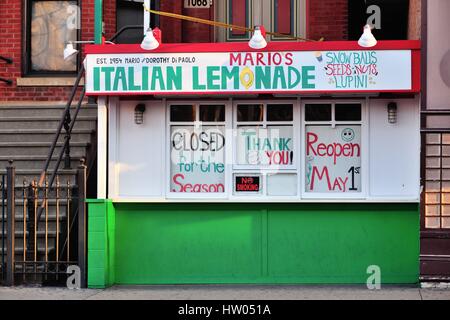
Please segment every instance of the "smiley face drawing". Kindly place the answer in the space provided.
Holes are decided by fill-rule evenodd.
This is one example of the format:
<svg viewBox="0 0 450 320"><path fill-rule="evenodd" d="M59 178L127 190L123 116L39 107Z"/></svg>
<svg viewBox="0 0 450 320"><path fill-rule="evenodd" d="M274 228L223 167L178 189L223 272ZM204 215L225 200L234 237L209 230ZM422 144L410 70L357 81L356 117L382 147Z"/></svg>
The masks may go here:
<svg viewBox="0 0 450 320"><path fill-rule="evenodd" d="M341 134L341 136L342 140L348 142L352 141L355 137L355 133L353 129L349 128L344 128Z"/></svg>

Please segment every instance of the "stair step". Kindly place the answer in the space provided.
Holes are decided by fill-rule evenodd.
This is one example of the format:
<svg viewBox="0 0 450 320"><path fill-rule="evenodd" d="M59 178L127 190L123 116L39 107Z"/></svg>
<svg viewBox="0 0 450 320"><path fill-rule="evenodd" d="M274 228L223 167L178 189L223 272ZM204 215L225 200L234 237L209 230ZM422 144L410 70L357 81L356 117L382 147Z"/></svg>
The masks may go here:
<svg viewBox="0 0 450 320"><path fill-rule="evenodd" d="M15 233L15 237L23 239L24 232L22 231L24 230L16 230ZM56 230L48 230L47 234L49 238L53 238L56 237ZM37 232L37 236L38 238L43 237L45 238L45 230L39 229ZM5 239L7 236L8 232L9 231L5 230ZM26 234L28 239L29 232L27 230ZM0 239L2 238L2 234L0 231Z"/></svg>
<svg viewBox="0 0 450 320"><path fill-rule="evenodd" d="M52 142L43 141L33 142L26 141L24 142L0 142L0 148L9 147L36 147L34 146L41 147L50 147L52 144ZM70 144L72 145L70 146L87 146L91 144L87 142L74 142ZM56 147L61 146L65 143L59 142L57 142Z"/></svg>
<svg viewBox="0 0 450 320"><path fill-rule="evenodd" d="M0 129L55 129L59 126L60 118L58 117L32 117L34 118L26 117L9 117L5 118L0 118ZM78 116L75 124L73 129L95 129L97 117L89 116Z"/></svg>
<svg viewBox="0 0 450 320"><path fill-rule="evenodd" d="M30 169L43 170L44 166L48 156L14 156L14 166L16 170L23 169ZM5 168L9 165L9 161L12 156L0 156L0 168ZM81 156L73 156L71 152L71 168L77 168L80 163ZM51 158L49 166L49 173L55 168L57 160L56 156ZM59 168L64 168L64 156L60 163Z"/></svg>
<svg viewBox="0 0 450 320"><path fill-rule="evenodd" d="M50 219L50 217L49 216L48 221L47 230L50 232L56 232L56 218ZM23 220L19 222L16 218L15 225L15 232L22 232L23 234ZM45 230L45 217L43 214L38 224L38 231L42 231ZM61 231L65 231L67 225L65 221L65 218L60 218L59 229ZM0 227L0 239L2 238L1 233L2 235L1 229ZM73 214L71 214L71 220L73 220ZM27 218L27 225L29 221ZM27 229L27 227L24 228Z"/></svg>
<svg viewBox="0 0 450 320"><path fill-rule="evenodd" d="M25 116L29 117L36 116L54 116L57 114L62 115L67 105L43 105L41 106L0 106L0 117L10 117ZM79 113L79 115L97 116L97 105L93 104L82 104ZM76 105L72 104L71 109L71 114L75 113Z"/></svg>
<svg viewBox="0 0 450 320"><path fill-rule="evenodd" d="M51 142L0 142L0 154L4 155L8 155L10 159L14 160L14 156L37 155L44 156L48 155L51 146ZM86 152L86 148L90 146L90 142L71 142L70 145L70 154L74 156L84 156ZM64 143L59 142L56 146L54 154L59 155L61 149Z"/></svg>
<svg viewBox="0 0 450 320"><path fill-rule="evenodd" d="M16 256L19 253L23 253L24 249L23 250L23 245L18 245L14 247L16 248L15 249L14 251ZM40 247L40 245L37 249L37 251L41 256L45 254L45 247ZM50 250L54 250L55 247L53 246L49 246L48 248L49 252ZM8 250L9 249L5 248L4 254L7 255ZM3 253L1 246L0 247L0 253ZM5 260L6 262L6 258L5 256ZM27 251L29 251L28 249Z"/></svg>
<svg viewBox="0 0 450 320"><path fill-rule="evenodd" d="M20 184L24 182L24 180L27 184L33 181L38 181L41 174L41 170L37 169L16 169L15 175L16 177L16 184ZM69 181L71 185L75 184L76 180L76 176L77 170L75 169L59 169L58 172L59 179L61 184L65 184ZM6 174L6 169L0 168L0 174Z"/></svg>
<svg viewBox="0 0 450 320"><path fill-rule="evenodd" d="M23 199L19 198L16 195L15 203L16 211L17 209L18 208L22 208L23 203ZM56 206L56 202L57 200L53 197L54 198L49 198L47 202L49 207L54 206ZM60 206L64 206L66 205L67 199L60 197L59 202ZM38 206L40 206L43 201L43 198L39 198L38 202ZM76 201L76 197L75 199L73 196L71 202ZM0 204L0 211L1 209L1 202ZM1 218L0 216L0 220L1 222Z"/></svg>
<svg viewBox="0 0 450 320"><path fill-rule="evenodd" d="M0 142L39 142L41 141L52 142L56 133L56 129L0 129ZM81 129L73 130L71 136L70 142L81 142L90 141L91 135L95 133L95 130L87 128L88 129ZM59 136L58 141L63 143L65 139L65 133L64 128Z"/></svg>

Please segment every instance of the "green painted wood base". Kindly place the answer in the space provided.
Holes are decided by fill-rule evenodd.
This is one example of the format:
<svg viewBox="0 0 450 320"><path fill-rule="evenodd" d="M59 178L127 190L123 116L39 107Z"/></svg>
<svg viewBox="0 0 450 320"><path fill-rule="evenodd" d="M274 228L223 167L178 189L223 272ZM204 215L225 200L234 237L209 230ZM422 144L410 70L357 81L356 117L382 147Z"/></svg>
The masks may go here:
<svg viewBox="0 0 450 320"><path fill-rule="evenodd" d="M381 283L417 283L419 275L419 204L232 204L114 204L106 200L91 200L88 207L89 223L88 238L88 287L104 287L113 284L213 284L238 283L269 284L365 284L368 278L367 267L374 264L381 267Z"/></svg>

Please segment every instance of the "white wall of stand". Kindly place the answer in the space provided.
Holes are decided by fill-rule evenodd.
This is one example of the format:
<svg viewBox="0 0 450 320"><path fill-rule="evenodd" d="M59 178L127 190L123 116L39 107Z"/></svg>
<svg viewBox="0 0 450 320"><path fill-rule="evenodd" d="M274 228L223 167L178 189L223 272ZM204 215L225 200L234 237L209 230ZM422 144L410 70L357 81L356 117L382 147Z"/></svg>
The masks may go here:
<svg viewBox="0 0 450 320"><path fill-rule="evenodd" d="M238 195L233 193L233 168L231 164L226 165L225 193L218 196L188 193L175 196L168 191L169 176L168 166L170 166L167 110L171 100L160 99L146 100L121 100L117 97L99 99L99 116L98 121L99 131L98 198L104 197L119 202L183 202L187 201L200 202L343 202L419 202L420 194L420 126L419 97L390 100L360 97L350 97L346 99L294 98L288 101L294 102L294 127L296 146L294 158L299 159L294 170L298 177L296 194L287 196L273 196L253 194ZM313 195L304 192L304 138L302 104L307 101L313 103L323 101L327 103L335 101L361 102L363 106L362 131L361 141L362 151L362 183L363 189L362 193L348 195L341 193ZM226 105L227 127L232 127L233 103L250 101L236 98L217 99L217 101L202 100L207 103L219 102ZM144 123L139 125L134 123L134 109L138 103L145 103ZM387 106L389 102L397 102L397 123L393 124L388 123ZM227 143L226 156L233 154L233 143ZM185 100L186 104L199 103L202 98ZM257 170L248 170L244 173L254 174ZM269 100L276 103L286 100ZM267 182L264 174L263 185ZM264 100L252 100L256 102Z"/></svg>

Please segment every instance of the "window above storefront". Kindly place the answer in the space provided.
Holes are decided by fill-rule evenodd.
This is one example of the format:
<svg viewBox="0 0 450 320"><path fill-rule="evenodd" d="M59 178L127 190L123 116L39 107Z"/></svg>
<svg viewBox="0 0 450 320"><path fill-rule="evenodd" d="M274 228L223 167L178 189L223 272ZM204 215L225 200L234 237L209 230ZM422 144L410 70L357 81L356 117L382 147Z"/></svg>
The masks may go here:
<svg viewBox="0 0 450 320"><path fill-rule="evenodd" d="M306 0L224 0L215 2L216 20L230 24L252 28L256 25L264 25L267 29L282 35L278 36L268 36L267 39L271 41L288 40L293 40L287 36L300 37L306 37ZM248 32L238 30L216 29L216 41L220 42L231 41L248 41L252 35Z"/></svg>
<svg viewBox="0 0 450 320"><path fill-rule="evenodd" d="M70 41L74 41L78 40L79 34L79 16L80 12L79 7L79 1L75 0L67 1L55 1L27 0L25 3L24 19L25 23L24 35L23 60L23 75L71 75L75 74L78 68L78 64L77 59L64 60L62 53L66 44Z"/></svg>

